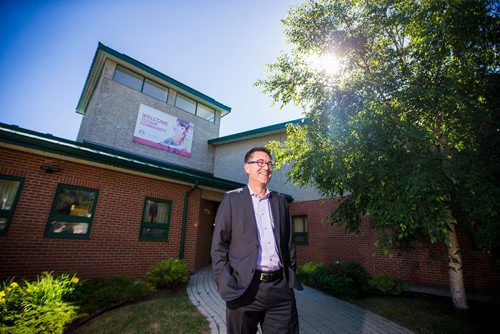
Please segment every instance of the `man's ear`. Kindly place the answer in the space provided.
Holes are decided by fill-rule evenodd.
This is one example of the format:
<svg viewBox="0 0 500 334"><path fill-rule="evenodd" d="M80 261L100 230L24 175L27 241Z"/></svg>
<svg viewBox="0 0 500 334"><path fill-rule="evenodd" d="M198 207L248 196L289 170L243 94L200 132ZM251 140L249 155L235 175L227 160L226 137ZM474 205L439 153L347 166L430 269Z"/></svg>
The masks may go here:
<svg viewBox="0 0 500 334"><path fill-rule="evenodd" d="M249 174L250 170L250 164L244 163L244 166L243 166L246 173Z"/></svg>

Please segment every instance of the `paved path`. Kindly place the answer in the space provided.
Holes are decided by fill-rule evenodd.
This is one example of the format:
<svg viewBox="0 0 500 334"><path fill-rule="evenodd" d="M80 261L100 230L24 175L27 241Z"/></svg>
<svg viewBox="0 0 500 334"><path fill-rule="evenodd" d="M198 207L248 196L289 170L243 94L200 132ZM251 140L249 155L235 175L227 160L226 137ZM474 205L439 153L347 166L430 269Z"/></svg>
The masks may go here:
<svg viewBox="0 0 500 334"><path fill-rule="evenodd" d="M299 318L300 330L301 334L314 333L350 333L354 334L363 333L412 333L411 331L364 309L335 298L319 291L305 286L303 291L295 291ZM213 283L211 269L207 267L191 276L187 289L190 300L210 322L211 333L226 333L225 320L225 303L219 296Z"/></svg>

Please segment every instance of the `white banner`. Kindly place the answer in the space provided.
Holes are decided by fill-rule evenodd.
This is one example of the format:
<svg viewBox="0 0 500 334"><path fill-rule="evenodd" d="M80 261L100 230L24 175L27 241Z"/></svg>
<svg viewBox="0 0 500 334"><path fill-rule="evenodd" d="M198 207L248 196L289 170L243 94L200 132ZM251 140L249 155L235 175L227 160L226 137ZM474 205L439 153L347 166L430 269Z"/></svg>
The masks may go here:
<svg viewBox="0 0 500 334"><path fill-rule="evenodd" d="M193 136L193 123L183 120L151 107L141 104L139 111L133 138L133 141L139 143L166 151L173 152L182 156L191 157L191 152Z"/></svg>

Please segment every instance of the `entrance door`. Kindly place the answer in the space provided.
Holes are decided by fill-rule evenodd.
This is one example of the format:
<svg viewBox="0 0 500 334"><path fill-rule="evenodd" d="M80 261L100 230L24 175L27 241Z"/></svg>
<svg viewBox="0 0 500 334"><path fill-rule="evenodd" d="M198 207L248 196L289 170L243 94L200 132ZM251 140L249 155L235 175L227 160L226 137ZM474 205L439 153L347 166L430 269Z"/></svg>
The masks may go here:
<svg viewBox="0 0 500 334"><path fill-rule="evenodd" d="M215 217L220 203L219 202L203 199L202 198L200 205L199 223L198 230L197 246L196 255L196 271L207 266L211 264L210 250L212 238L214 227Z"/></svg>

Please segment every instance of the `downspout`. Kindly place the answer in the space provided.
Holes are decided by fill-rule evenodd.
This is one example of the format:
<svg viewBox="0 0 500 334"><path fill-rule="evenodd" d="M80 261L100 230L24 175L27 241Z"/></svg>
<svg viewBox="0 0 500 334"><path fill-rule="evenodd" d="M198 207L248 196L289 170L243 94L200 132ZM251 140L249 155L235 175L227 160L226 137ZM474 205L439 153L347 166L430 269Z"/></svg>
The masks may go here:
<svg viewBox="0 0 500 334"><path fill-rule="evenodd" d="M184 254L185 242L187 230L188 204L189 206L189 196L198 186L199 181L196 181L193 185L184 195L184 203L183 214L181 231L180 246L179 255L179 259L184 259Z"/></svg>

